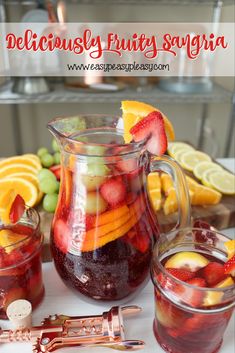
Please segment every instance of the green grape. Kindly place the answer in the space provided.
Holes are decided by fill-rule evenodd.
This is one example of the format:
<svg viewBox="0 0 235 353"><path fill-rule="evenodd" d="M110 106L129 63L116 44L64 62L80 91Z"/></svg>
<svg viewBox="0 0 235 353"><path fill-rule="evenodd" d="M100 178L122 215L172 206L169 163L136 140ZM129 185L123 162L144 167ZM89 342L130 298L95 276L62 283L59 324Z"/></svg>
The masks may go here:
<svg viewBox="0 0 235 353"><path fill-rule="evenodd" d="M56 139L53 139L52 142L52 150L55 152L59 152L60 150L58 143L57 143Z"/></svg>
<svg viewBox="0 0 235 353"><path fill-rule="evenodd" d="M39 148L37 152L38 157L40 157L40 159L43 155L48 153L48 149L44 147L40 148Z"/></svg>
<svg viewBox="0 0 235 353"><path fill-rule="evenodd" d="M106 147L102 146L95 146L89 145L87 146L86 147L87 153L88 155L103 156L106 150Z"/></svg>
<svg viewBox="0 0 235 353"><path fill-rule="evenodd" d="M49 169L43 168L39 171L39 172L37 176L39 181L45 178L50 178L56 181L56 177L53 172L52 173Z"/></svg>
<svg viewBox="0 0 235 353"><path fill-rule="evenodd" d="M91 192L87 194L86 199L85 209L86 213L93 215L100 213L105 211L107 207L107 204L105 200L101 197L99 193L93 192Z"/></svg>
<svg viewBox="0 0 235 353"><path fill-rule="evenodd" d="M57 181L52 179L53 178L44 178L40 180L39 184L40 190L44 193L48 194L52 194L56 192L58 188Z"/></svg>
<svg viewBox="0 0 235 353"><path fill-rule="evenodd" d="M54 162L56 165L60 164L61 160L61 156L60 152L56 152L54 155Z"/></svg>
<svg viewBox="0 0 235 353"><path fill-rule="evenodd" d="M58 194L54 194L56 193L53 194L45 195L43 201L43 207L45 211L50 212L54 212L56 208L58 200Z"/></svg>
<svg viewBox="0 0 235 353"><path fill-rule="evenodd" d="M60 183L61 182L57 181L57 186L56 193L58 193L60 188Z"/></svg>
<svg viewBox="0 0 235 353"><path fill-rule="evenodd" d="M89 159L87 166L87 173L85 173L89 176L104 176L108 174L109 170L109 168L104 164L102 162L103 159L98 157L99 158L91 157L91 159Z"/></svg>
<svg viewBox="0 0 235 353"><path fill-rule="evenodd" d="M43 166L48 168L52 166L54 163L54 158L51 154L47 153L45 154L41 157L41 162Z"/></svg>

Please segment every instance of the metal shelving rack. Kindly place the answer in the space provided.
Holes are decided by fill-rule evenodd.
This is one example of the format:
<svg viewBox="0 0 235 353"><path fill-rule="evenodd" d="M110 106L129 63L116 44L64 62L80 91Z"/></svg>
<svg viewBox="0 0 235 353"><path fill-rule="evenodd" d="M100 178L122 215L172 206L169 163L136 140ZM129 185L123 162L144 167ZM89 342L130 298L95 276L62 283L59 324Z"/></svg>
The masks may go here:
<svg viewBox="0 0 235 353"><path fill-rule="evenodd" d="M229 119L226 143L224 157L228 156L229 152L234 122L234 94L215 83L213 89L207 93L194 93L180 94L165 92L155 86L151 89L139 91L133 88L128 88L122 91L97 93L89 93L81 90L76 92L67 90L61 86L55 86L53 91L49 93L36 96L25 96L12 93L11 88L11 83L8 83L0 88L0 104L12 104L12 116L14 129L16 150L19 155L22 151L21 137L18 130L20 126L19 121L19 111L18 104L57 103L104 103L108 102L113 103L125 99L135 99L144 100L150 102L154 102L158 101L162 103L198 103L202 104L202 112L200 122L198 138L198 148L202 147L203 143L203 136L208 110L208 104L213 103L231 102L232 107L231 114ZM234 0L141 0L67 0L66 4L83 4L96 5L100 4L111 5L126 5L135 4L147 6L148 5L200 5L213 6L213 10L212 21L216 23L220 21L220 17L222 5L230 5L234 4ZM38 0L0 0L0 5L34 5L38 4ZM52 1L56 3L57 0Z"/></svg>

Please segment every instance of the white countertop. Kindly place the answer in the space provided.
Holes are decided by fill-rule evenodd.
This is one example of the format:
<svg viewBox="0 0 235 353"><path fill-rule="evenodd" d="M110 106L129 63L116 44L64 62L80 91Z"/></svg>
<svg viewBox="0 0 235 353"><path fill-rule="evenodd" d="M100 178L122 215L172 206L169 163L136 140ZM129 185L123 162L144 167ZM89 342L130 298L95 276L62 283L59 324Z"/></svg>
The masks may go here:
<svg viewBox="0 0 235 353"><path fill-rule="evenodd" d="M104 311L107 311L113 305L118 305L115 303L110 303L106 305L96 303L92 304L83 301L65 286L57 274L52 263L45 263L43 266L43 275L46 292L45 297L42 303L33 313L33 324L38 325L42 319L50 314L65 314L73 316L78 315L87 315L100 314ZM150 281L140 294L128 304L135 304L140 306L144 309L139 315L125 320L126 334L126 339L140 339L146 341L146 347L141 351L144 353L164 352L158 344L155 339L152 328L154 313L154 308L153 287ZM224 341L220 353L232 353L235 349L235 340L234 336L235 328L235 320L231 319L224 337ZM18 352L25 353L32 353L31 343L13 343L0 346L0 353L14 353ZM97 353L116 352L113 350L102 348L82 348L81 352ZM218 160L221 163L232 171L235 171L235 159ZM57 352L64 353L79 353L79 348L70 349L66 348ZM10 328L9 322L0 320L0 326L4 329ZM235 228L223 232L233 237L235 233Z"/></svg>
<svg viewBox="0 0 235 353"><path fill-rule="evenodd" d="M44 282L46 290L45 298L40 306L33 312L33 324L38 325L42 319L50 314L67 314L72 316L81 315L89 315L100 314L104 311L107 311L113 305L118 305L114 303L110 303L106 305L97 304L97 303L92 304L85 302L67 288L63 283L57 274L52 263L45 263L43 266ZM141 306L144 310L138 315L124 320L126 331L126 339L140 339L145 341L146 347L139 352L148 353L164 352L160 347L154 337L152 327L154 315L154 308L153 287L150 281L140 294L128 304L135 304ZM231 320L225 334L223 345L221 349L221 353L230 353L234 352L235 344L234 335L235 329L234 320ZM14 343L0 346L0 353L14 353L18 352L25 353L32 353L31 347L30 343ZM110 353L116 351L105 348L83 348L80 351L90 353ZM71 349L65 348L57 352L66 353L78 353L79 349ZM2 328L9 328L9 323L5 321L0 321Z"/></svg>

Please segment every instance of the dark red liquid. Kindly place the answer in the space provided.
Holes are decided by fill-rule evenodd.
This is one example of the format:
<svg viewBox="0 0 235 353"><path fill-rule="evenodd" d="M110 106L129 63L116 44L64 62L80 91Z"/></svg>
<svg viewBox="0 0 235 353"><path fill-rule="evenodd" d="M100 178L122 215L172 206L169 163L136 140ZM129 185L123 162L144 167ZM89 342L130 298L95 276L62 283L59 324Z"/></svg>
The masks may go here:
<svg viewBox="0 0 235 353"><path fill-rule="evenodd" d="M78 250L76 253L70 251L72 231L77 223L87 232L91 229L95 229L96 225L89 226L87 219L87 214L81 210L81 214L75 213L73 205L74 200L80 191L75 180L71 186L69 207L66 208L66 198L68 201L68 174L63 182L60 192L60 201L53 223L51 241L51 249L57 271L65 283L70 287L89 298L101 300L118 300L126 297L130 295L143 287L149 278L149 271L154 237L153 222L146 206L145 194L139 177L127 180L125 175L120 176L125 182L128 196L119 207L123 205L129 206L134 205L135 200L142 197L141 204L142 210L138 217L138 221L125 233L113 240L110 238L104 245L98 246L93 250L89 251ZM60 237L56 233L55 229L59 223L61 229L66 229ZM113 211L116 208L108 206L104 213L109 211ZM94 217L97 221L100 215L97 213ZM70 177L75 178L71 172ZM99 194L98 188L95 192Z"/></svg>
<svg viewBox="0 0 235 353"><path fill-rule="evenodd" d="M44 289L42 279L42 275L40 251L40 239L36 239L33 237L34 233L33 229L25 226L17 225L16 227L10 228L15 234L19 234L19 236L27 236L20 243L15 245L8 251L2 248L0 250L0 319L7 319L6 310L9 304L15 300L20 299L24 299L29 300L34 308L38 305L43 297Z"/></svg>
<svg viewBox="0 0 235 353"><path fill-rule="evenodd" d="M155 286L155 318L153 328L156 339L165 351L173 353L214 353L218 351L222 343L223 336L233 311L233 307L222 312L213 313L213 309L223 308L223 303L210 307L211 313L195 313L174 303L170 300ZM211 256L205 255L205 257L211 261L216 261L218 264L223 262ZM202 273L199 269L197 277ZM163 260L164 264L169 257ZM209 310L209 307L204 308ZM201 309L202 305L198 308Z"/></svg>

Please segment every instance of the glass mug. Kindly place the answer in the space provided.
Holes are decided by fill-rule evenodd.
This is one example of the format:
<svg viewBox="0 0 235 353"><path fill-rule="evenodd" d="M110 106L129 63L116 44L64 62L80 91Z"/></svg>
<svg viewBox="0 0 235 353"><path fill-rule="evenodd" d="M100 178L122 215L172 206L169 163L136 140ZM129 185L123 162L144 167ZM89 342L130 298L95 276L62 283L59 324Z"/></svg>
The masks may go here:
<svg viewBox="0 0 235 353"><path fill-rule="evenodd" d="M146 177L148 173L161 169L171 174L176 187L179 204L179 225L189 224L190 217L189 206L189 197L183 173L177 163L166 156L153 158L146 150L146 141L125 144L123 139L122 118L99 115L89 115L66 118L59 118L49 122L48 127L57 140L61 151L61 184L58 203L51 228L51 248L55 266L60 276L69 287L89 298L100 300L120 300L140 290L147 283L152 253L153 244L159 235L159 229L155 214L151 208L146 188Z"/></svg>
<svg viewBox="0 0 235 353"><path fill-rule="evenodd" d="M197 287L181 281L177 279L167 272L163 264L175 254L184 254L181 252L195 252L205 257L210 261L215 261L222 264L227 261L226 249L223 244L230 239L223 235L213 230L194 228L186 228L173 231L167 234L163 234L156 243L153 253L153 257L151 269L151 275L154 286L155 296L155 317L153 326L155 337L164 350L173 353L214 353L218 351L222 343L224 333L233 312L235 304L235 282L230 278L225 287L213 288Z"/></svg>
<svg viewBox="0 0 235 353"><path fill-rule="evenodd" d="M9 304L13 301L19 299L24 299L29 300L34 308L41 302L44 294L44 288L42 278L41 255L41 250L43 242L43 236L40 230L40 220L38 212L31 208L27 208L19 221L12 225L5 225L0 222L0 238L12 238L12 243L9 245L1 247L0 252L0 319L7 319L6 310Z"/></svg>

